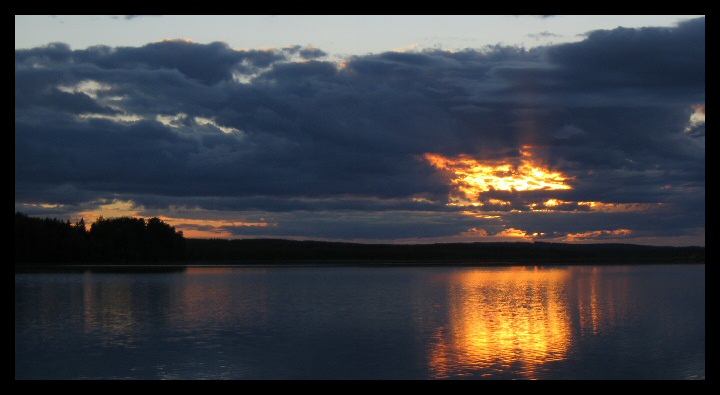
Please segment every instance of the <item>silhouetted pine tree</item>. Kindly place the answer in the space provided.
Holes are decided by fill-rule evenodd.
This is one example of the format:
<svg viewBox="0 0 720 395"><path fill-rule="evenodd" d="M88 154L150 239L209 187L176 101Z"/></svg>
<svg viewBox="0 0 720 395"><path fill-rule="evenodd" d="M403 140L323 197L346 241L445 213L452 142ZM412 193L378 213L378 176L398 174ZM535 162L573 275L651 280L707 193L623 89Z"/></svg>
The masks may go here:
<svg viewBox="0 0 720 395"><path fill-rule="evenodd" d="M143 218L120 217L108 219L100 217L87 229L83 218L73 225L68 221L47 218L43 219L30 217L17 211L15 217L15 264L22 264L119 263L167 263L185 260L185 241L182 233L155 216L146 222Z"/></svg>

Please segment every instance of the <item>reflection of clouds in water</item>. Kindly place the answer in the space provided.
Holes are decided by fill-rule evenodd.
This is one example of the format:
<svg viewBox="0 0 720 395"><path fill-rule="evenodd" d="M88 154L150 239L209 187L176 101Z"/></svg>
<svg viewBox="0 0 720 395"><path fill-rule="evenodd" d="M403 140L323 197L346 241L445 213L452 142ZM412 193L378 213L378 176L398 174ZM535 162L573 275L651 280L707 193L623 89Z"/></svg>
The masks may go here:
<svg viewBox="0 0 720 395"><path fill-rule="evenodd" d="M573 325L577 325L581 336L607 336L619 323L630 319L630 311L637 306L630 294L628 273L629 267L593 267L574 266L561 269L518 267L460 272L448 278L449 291L447 327L439 326L435 334L436 343L429 356L430 369L435 379L477 375L477 371L487 371L483 376L501 378L508 376L536 379L542 378L543 365L551 362L565 360L573 343Z"/></svg>
<svg viewBox="0 0 720 395"><path fill-rule="evenodd" d="M566 293L568 270L537 270L517 267L498 271L480 270L460 273L451 282L450 296L449 327L445 333L439 333L437 346L431 351L430 366L436 379L462 375L463 371L470 372L480 369L494 370L499 374L508 373L512 364L521 363L525 366L523 373L527 378L536 378L533 373L540 364L565 359L571 343L571 319Z"/></svg>
<svg viewBox="0 0 720 395"><path fill-rule="evenodd" d="M274 378L435 379L439 378L546 379L634 379L639 377L667 379L705 379L705 318L704 265L609 265L603 266L535 267L322 268L220 267L190 268L183 272L128 274L93 273L62 275L16 275L16 378L145 379L259 379Z"/></svg>

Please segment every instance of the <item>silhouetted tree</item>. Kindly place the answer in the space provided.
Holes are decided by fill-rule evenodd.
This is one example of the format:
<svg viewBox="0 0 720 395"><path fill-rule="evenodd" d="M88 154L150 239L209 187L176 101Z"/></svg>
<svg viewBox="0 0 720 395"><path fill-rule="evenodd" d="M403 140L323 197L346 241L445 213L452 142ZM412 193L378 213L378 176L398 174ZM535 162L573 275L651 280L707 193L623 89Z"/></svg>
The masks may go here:
<svg viewBox="0 0 720 395"><path fill-rule="evenodd" d="M54 263L64 263L83 262L87 259L85 234L80 232L67 221L48 218L43 219L30 217L17 211L15 217L15 262Z"/></svg>
<svg viewBox="0 0 720 395"><path fill-rule="evenodd" d="M67 220L33 218L16 211L15 218L15 264L37 263L42 264L92 263L142 263L146 262L163 263L185 260L185 241L182 233L155 216L146 222L143 218L122 217L109 219L101 216L87 229L83 218L73 225Z"/></svg>

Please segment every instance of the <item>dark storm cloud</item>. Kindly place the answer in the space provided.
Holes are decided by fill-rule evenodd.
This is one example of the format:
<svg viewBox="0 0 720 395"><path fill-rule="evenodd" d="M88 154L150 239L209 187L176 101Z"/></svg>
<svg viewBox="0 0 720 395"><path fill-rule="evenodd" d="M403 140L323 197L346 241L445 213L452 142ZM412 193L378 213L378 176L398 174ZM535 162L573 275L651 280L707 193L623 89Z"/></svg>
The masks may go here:
<svg viewBox="0 0 720 395"><path fill-rule="evenodd" d="M705 86L705 18L699 18L680 23L677 28L619 28L612 30L601 30L590 32L587 38L580 45L564 44L548 48L549 61L565 68L563 76L567 78L567 83L574 83L581 79L585 85L610 88L643 88L655 91L671 88L677 89L674 94L686 93L691 97L698 97L699 93L697 88ZM704 98L704 91L700 97Z"/></svg>
<svg viewBox="0 0 720 395"><path fill-rule="evenodd" d="M139 48L124 47L116 48L111 48L103 46L90 48L77 52L78 61L91 63L105 69L162 69L177 70L189 79L196 80L209 85L232 79L232 73L235 69L245 71L266 67L275 61L284 59L284 56L278 53L266 51L236 51L232 49L225 43L216 42L205 45L198 45L183 41L166 41L157 43L149 44Z"/></svg>
<svg viewBox="0 0 720 395"><path fill-rule="evenodd" d="M238 51L231 49L226 43L218 42L202 45L179 40L171 40L146 45L142 47L121 47L95 46L82 50L71 51L67 44L54 43L44 47L16 51L16 67L33 67L44 66L63 69L67 67L67 73L85 65L91 65L106 70L177 70L188 80L194 80L209 85L224 81L232 80L234 71L253 72L286 58L281 52L256 50Z"/></svg>
<svg viewBox="0 0 720 395"><path fill-rule="evenodd" d="M705 145L704 122L690 125L694 107L705 103L705 46L704 17L669 28L618 29L592 32L581 42L530 49L497 46L457 52L430 50L417 53L385 53L351 57L341 64L322 60L327 54L318 48L294 46L278 50L234 50L223 43L197 44L181 41L156 42L139 48L98 46L76 51L61 43L16 52L15 85L16 132L16 205L58 202L74 207L102 197L131 200L149 209L176 206L235 211L316 213L306 219L288 215L276 226L250 230L265 235L289 235L295 230L306 237L375 238L442 236L466 231L484 220L449 212L462 210L445 206L451 186L444 173L422 158L429 152L451 157L464 154L479 160L521 160L528 151L550 169L566 174L573 189L565 191L508 192L496 191L481 195L484 211L529 213L532 201L555 198L573 203L548 208L555 213L588 211L576 202L661 203L689 209L685 218L704 218ZM628 217L592 213L593 220L561 231L580 233L596 225L614 229L631 220L666 226L673 224L640 212ZM438 217L426 213L419 225L407 219L397 226L377 217L409 212L440 213ZM520 219L540 218L537 229L555 222L540 212L524 218L512 213L521 229ZM329 220L334 212L362 212L350 219ZM490 198L511 202L501 206Z"/></svg>
<svg viewBox="0 0 720 395"><path fill-rule="evenodd" d="M351 211L335 211L331 213L322 213L296 211L289 213L285 213L273 219L278 221L278 225L250 227L246 226L228 226L223 228L234 234L252 236L275 237L287 237L291 235L301 235L306 238L319 239L335 239L338 234L342 234L344 239L359 240L377 239L381 240L394 239L440 237L465 231L475 222L459 215L450 216L455 221L447 221L448 214L444 213L422 214L415 213L410 214L400 211L379 213ZM438 222L433 226L427 226L428 222Z"/></svg>

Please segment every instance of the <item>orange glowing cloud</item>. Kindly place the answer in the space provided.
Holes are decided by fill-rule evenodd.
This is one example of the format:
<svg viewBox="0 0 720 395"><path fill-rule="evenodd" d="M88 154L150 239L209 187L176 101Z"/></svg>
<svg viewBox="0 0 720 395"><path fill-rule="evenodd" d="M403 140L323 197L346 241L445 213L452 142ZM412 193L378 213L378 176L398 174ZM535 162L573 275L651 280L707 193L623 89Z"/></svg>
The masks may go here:
<svg viewBox="0 0 720 395"><path fill-rule="evenodd" d="M495 234L492 234L485 229L473 227L464 232L459 233L461 237L469 239L483 239L501 241L516 241L522 239L531 239L540 236L545 236L545 233L533 233L531 234L519 229L509 228Z"/></svg>
<svg viewBox="0 0 720 395"><path fill-rule="evenodd" d="M697 104L692 107L694 111L690 116L689 123L685 130L686 132L690 132L694 129L701 125L705 125L705 104Z"/></svg>
<svg viewBox="0 0 720 395"><path fill-rule="evenodd" d="M704 123L705 121L705 104L699 104L692 107L695 111L691 116L691 121L695 123Z"/></svg>
<svg viewBox="0 0 720 395"><path fill-rule="evenodd" d="M504 237L509 237L520 238L529 237L532 235L530 235L526 232L522 230L511 228L509 228L497 234L497 236Z"/></svg>
<svg viewBox="0 0 720 395"><path fill-rule="evenodd" d="M560 173L551 171L538 165L531 160L531 155L525 153L519 164L504 163L496 161L479 161L467 155L461 155L455 158L450 158L437 154L427 153L422 157L436 168L449 171L453 174L450 182L455 188L450 197L451 204L460 205L482 205L478 197L481 193L493 190L509 191L560 190L573 189L565 182L571 178ZM498 201L494 203L505 203Z"/></svg>
<svg viewBox="0 0 720 395"><path fill-rule="evenodd" d="M616 230L602 230L586 232L584 233L568 234L566 238L568 242L569 241L589 240L600 237L607 236L628 236L633 232L628 229L618 229Z"/></svg>
<svg viewBox="0 0 720 395"><path fill-rule="evenodd" d="M78 219L83 218L85 223L89 225L94 222L100 217L108 218L129 217L139 217L139 210L144 209L141 207L137 207L135 203L136 202L117 199L110 200L102 199L99 203L98 207L93 210L83 211L77 213Z"/></svg>
<svg viewBox="0 0 720 395"><path fill-rule="evenodd" d="M488 236L488 232L484 229L479 229L475 227L474 227L465 232L462 233L469 235L476 235L482 237L486 237Z"/></svg>

